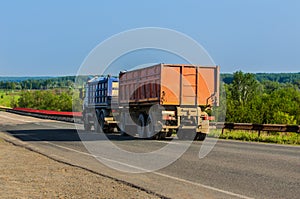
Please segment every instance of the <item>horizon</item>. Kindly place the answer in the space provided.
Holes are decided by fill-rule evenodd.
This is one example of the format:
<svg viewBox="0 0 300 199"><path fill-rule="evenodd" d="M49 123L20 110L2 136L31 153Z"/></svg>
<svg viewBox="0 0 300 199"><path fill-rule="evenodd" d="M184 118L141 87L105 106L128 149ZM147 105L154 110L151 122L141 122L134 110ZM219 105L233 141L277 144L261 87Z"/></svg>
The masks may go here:
<svg viewBox="0 0 300 199"><path fill-rule="evenodd" d="M220 74L232 74L236 72L241 71L244 73L259 74L291 74L291 73L295 74L300 73L300 70L296 71L285 71L267 72L260 72L262 71L255 72L251 72L243 70L237 70L232 72L220 71ZM76 74L67 74L63 75L61 74L57 75L53 74L48 75L43 74L39 75L1 75L0 73L0 78L12 77L23 77L21 78L27 77L31 77L29 78L36 77L63 77L72 76L76 76L78 75ZM91 74L85 74L88 75L93 75ZM82 76L83 75L79 75L77 76ZM105 75L104 73L103 75Z"/></svg>
<svg viewBox="0 0 300 199"><path fill-rule="evenodd" d="M13 77L19 78L17 77L23 78L27 77L31 78L36 77L54 77L52 78L59 77L76 76L78 75L76 74L72 74L60 75L62 74L57 75L53 74L48 75L41 74L43 75L0 75L0 78L15 78ZM236 72L241 71L244 73L257 74L292 74L290 73L295 74L300 73L300 69L299 71L285 71L267 72L259 72L261 71L256 72L252 72L241 70L235 70L237 71L229 72L225 72L220 71L220 74L232 74ZM91 74L87 74L83 76L93 75ZM79 75L77 76L81 76L83 75ZM103 75L105 75L104 73Z"/></svg>
<svg viewBox="0 0 300 199"><path fill-rule="evenodd" d="M0 75L0 80L1 82L1 78L51 78L68 77L76 77L77 75L42 75L32 76L28 75L22 76L6 76ZM296 72L253 72L247 72L240 70L241 71L244 73L257 74L300 74L300 71ZM225 74L233 75L234 73L240 71L238 70L234 72L220 72L221 75L227 75ZM88 75L78 75L80 76L94 76L90 74L86 74Z"/></svg>

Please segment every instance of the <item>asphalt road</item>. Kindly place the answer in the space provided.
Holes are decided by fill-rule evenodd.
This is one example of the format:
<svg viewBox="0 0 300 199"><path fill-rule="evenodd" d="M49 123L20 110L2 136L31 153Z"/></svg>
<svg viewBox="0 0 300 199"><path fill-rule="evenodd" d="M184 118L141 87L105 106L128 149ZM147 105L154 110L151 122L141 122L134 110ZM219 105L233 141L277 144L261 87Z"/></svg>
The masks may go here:
<svg viewBox="0 0 300 199"><path fill-rule="evenodd" d="M108 140L102 135L83 131L79 124L77 132L74 124L61 122L44 120L0 112L0 131L6 132L15 137L33 146L39 151L50 156L88 169L92 171L124 181L170 198L296 198L300 197L300 147L269 144L241 142L235 141L219 140L208 138L205 143L197 141L192 143L178 141L176 138L162 141L136 139L115 134L107 134ZM213 147L206 157L199 158L199 151L201 147ZM157 170L151 171L160 163L176 157L175 161ZM183 149L188 146L188 148L181 157L177 158L174 152ZM114 146L124 150L127 154L115 152ZM153 157L149 155L156 152L160 154ZM161 150L168 145L170 150Z"/></svg>

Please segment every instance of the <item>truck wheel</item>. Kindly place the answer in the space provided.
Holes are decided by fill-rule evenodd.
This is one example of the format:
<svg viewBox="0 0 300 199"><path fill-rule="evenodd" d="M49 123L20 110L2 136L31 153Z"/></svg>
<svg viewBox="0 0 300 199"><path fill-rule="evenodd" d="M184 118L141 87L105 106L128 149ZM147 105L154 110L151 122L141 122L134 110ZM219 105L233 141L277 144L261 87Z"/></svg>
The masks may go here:
<svg viewBox="0 0 300 199"><path fill-rule="evenodd" d="M145 133L144 129L145 131L145 122L144 115L141 113L138 118L137 131L139 138L145 138L144 131Z"/></svg>
<svg viewBox="0 0 300 199"><path fill-rule="evenodd" d="M171 137L173 133L172 129L171 131L170 129L167 133L166 137Z"/></svg>
<svg viewBox="0 0 300 199"><path fill-rule="evenodd" d="M207 134L200 132L198 134L197 132L196 140L203 141L204 141L207 135Z"/></svg>
<svg viewBox="0 0 300 199"><path fill-rule="evenodd" d="M163 140L166 138L167 134L166 132L159 132L157 135L156 139Z"/></svg>

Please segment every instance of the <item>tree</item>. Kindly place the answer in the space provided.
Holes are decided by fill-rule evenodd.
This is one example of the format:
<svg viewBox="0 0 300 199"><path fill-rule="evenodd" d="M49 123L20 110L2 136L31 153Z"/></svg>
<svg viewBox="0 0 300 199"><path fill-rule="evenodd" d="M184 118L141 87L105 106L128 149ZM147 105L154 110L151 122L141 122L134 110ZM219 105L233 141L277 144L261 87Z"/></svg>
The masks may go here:
<svg viewBox="0 0 300 199"><path fill-rule="evenodd" d="M259 82L255 78L254 74L246 73L239 71L233 74L233 80L231 84L227 85L227 106L226 121L231 122L253 122L258 123L261 115L259 114L260 110L260 96L262 92L262 88Z"/></svg>
<svg viewBox="0 0 300 199"><path fill-rule="evenodd" d="M253 97L256 95L259 88L259 83L255 78L254 74L246 73L245 74L241 71L237 71L239 72L235 72L233 76L233 83L231 84L230 91L235 102L238 102L237 106L238 105L243 105L250 101L252 97Z"/></svg>

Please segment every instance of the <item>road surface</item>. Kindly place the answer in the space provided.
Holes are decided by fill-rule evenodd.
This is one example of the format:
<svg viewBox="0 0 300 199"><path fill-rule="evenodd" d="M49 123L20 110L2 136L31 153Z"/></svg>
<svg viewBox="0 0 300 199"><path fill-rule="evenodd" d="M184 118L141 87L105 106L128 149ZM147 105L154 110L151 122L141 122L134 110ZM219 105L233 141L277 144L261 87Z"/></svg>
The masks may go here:
<svg viewBox="0 0 300 199"><path fill-rule="evenodd" d="M94 145L95 152L101 150L103 155L100 159L108 161L117 168L118 166L143 170L142 162L131 162L124 157L114 157L111 153L111 148L99 135L92 132L83 132L81 125L77 131L74 124L22 116L4 112L0 112L0 131L8 133L33 147L40 152L49 156L87 169L97 173L127 182L133 185L169 198L295 198L299 198L300 192L300 146L291 146L268 144L221 140L216 140L212 138L207 139L207 145L217 142L211 152L203 158L199 159L199 151L204 142L197 141L192 143L184 154L172 164L153 172L131 173L115 170L98 161L99 157L86 148L80 139L85 138L85 143L92 144L96 140L103 143ZM126 151L137 153L146 153L156 151L169 144L177 147L188 144L184 142L171 143L172 139L163 141L149 140L140 140L111 133L107 135L111 143ZM172 154L164 153L161 158ZM149 165L154 164L149 161Z"/></svg>

